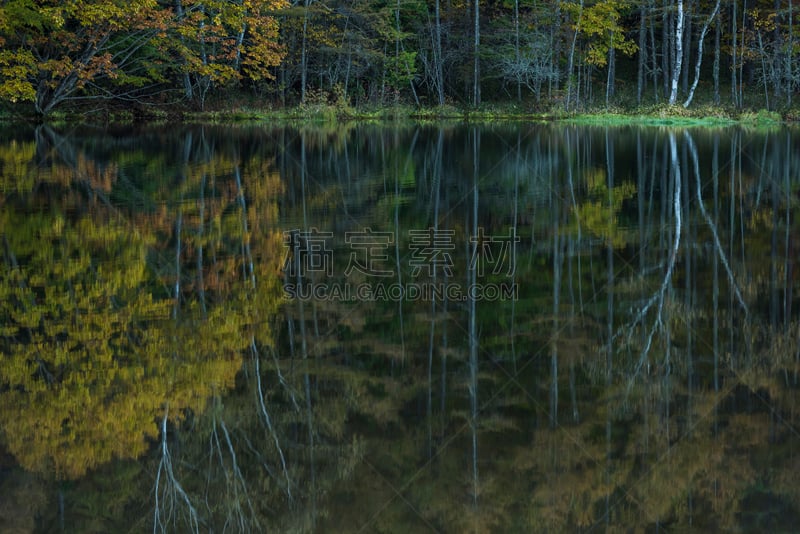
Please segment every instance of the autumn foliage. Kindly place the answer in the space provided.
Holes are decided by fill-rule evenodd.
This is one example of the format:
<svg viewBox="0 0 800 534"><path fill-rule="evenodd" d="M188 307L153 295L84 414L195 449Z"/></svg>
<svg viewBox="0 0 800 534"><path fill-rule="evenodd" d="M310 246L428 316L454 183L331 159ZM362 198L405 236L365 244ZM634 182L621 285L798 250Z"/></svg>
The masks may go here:
<svg viewBox="0 0 800 534"><path fill-rule="evenodd" d="M259 80L272 77L269 69L280 62L282 54L277 42L278 21L270 14L282 6L282 0L216 0L201 2L190 0L167 5L151 0L103 0L62 2L13 0L0 6L0 99L13 103L32 102L37 112L44 114L69 101L116 99L125 102L135 102L158 95L182 85L188 96L212 83L221 84L243 79Z"/></svg>

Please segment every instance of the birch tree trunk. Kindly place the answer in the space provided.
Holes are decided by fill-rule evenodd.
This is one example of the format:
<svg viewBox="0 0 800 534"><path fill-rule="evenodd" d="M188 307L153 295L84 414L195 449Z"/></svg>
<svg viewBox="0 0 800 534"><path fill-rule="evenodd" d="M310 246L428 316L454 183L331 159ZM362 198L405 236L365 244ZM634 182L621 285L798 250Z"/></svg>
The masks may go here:
<svg viewBox="0 0 800 534"><path fill-rule="evenodd" d="M683 108L688 108L692 100L699 81L703 51L703 45L706 34L710 25L715 18L719 10L720 4L720 0L717 0L714 9L702 28L698 43L698 49L694 80L690 89L686 100L683 104ZM718 74L718 59L715 55L715 69ZM715 77L715 94L717 93L718 85L718 78Z"/></svg>
<svg viewBox="0 0 800 534"><path fill-rule="evenodd" d="M678 0L677 4L678 8L675 37L675 47L674 68L672 73L671 88L671 92L669 100L669 105L673 105L677 102L678 86L682 65L683 55L683 42L684 20L685 16L683 6L683 0Z"/></svg>

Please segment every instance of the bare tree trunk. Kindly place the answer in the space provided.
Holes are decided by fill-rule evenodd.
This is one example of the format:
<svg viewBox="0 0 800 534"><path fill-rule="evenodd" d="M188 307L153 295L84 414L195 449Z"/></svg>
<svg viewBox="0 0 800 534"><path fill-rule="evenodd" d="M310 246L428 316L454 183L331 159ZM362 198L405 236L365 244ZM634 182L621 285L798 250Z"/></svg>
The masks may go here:
<svg viewBox="0 0 800 534"><path fill-rule="evenodd" d="M568 61L567 88L565 102L565 110L569 112L572 93L574 62L574 58L578 34L580 30L583 13L583 0L580 0L579 14L573 35L572 43L570 49L569 57ZM579 90L579 81L578 83L578 92Z"/></svg>
<svg viewBox="0 0 800 534"><path fill-rule="evenodd" d="M434 55L437 93L439 106L443 106L445 102L445 97L443 71L442 42L441 33L441 25L440 6L441 0L435 0L435 36Z"/></svg>
<svg viewBox="0 0 800 534"><path fill-rule="evenodd" d="M519 0L514 0L514 21L515 43L515 60L517 65L520 65L520 44L519 21ZM522 85L520 77L517 75L517 101L521 102L521 89Z"/></svg>
<svg viewBox="0 0 800 534"><path fill-rule="evenodd" d="M646 47L646 35L645 12L645 6L642 4L639 11L638 51L637 74L637 105L641 105L644 86L644 69L647 58Z"/></svg>
<svg viewBox="0 0 800 534"><path fill-rule="evenodd" d="M648 4L651 16L650 17L650 24L649 29L651 49L651 62L652 78L654 90L654 101L659 102L659 92L658 88L659 84L658 75L658 68L657 51L655 37L655 5L653 0L648 0Z"/></svg>
<svg viewBox="0 0 800 534"><path fill-rule="evenodd" d="M663 51L661 65L663 88L665 96L670 93L670 81L671 77L674 53L674 41L670 36L671 17L668 8L668 0L663 0L662 5L662 47Z"/></svg>
<svg viewBox="0 0 800 534"><path fill-rule="evenodd" d="M677 0L678 9L675 36L675 49L674 68L672 73L671 90L669 101L669 105L673 105L677 102L678 88L678 84L681 71L683 56L682 50L683 44L684 20L685 16L683 6L683 0Z"/></svg>
<svg viewBox="0 0 800 534"><path fill-rule="evenodd" d="M793 71L794 73L793 59L798 57L794 52L793 12L793 4L792 0L788 0L788 31L789 35L788 52L786 55L786 66L788 82L786 94L787 96L787 107L790 107L792 103L792 95L797 84L794 78Z"/></svg>
<svg viewBox="0 0 800 534"><path fill-rule="evenodd" d="M721 23L720 18L717 17L715 27L715 43L714 54L713 71L714 93L713 100L715 105L720 105L720 97L719 86L720 80L719 76L720 72L720 50L721 28Z"/></svg>
<svg viewBox="0 0 800 534"><path fill-rule="evenodd" d="M720 0L717 0L714 8L711 14L705 23L703 27L699 38L697 59L695 67L695 73L694 80L686 100L683 105L684 108L688 108L692 100L699 81L703 51L704 39L710 25L715 18L719 10L720 4ZM718 80L716 75L715 78L715 94L718 90ZM718 74L718 64L715 56L715 69Z"/></svg>
<svg viewBox="0 0 800 534"><path fill-rule="evenodd" d="M480 104L481 95L480 88L480 59L479 55L480 51L480 16L479 6L480 0L473 0L474 9L473 44L473 57L474 61L473 66L473 105L477 108Z"/></svg>
<svg viewBox="0 0 800 534"><path fill-rule="evenodd" d="M738 101L738 107L743 107L743 93L744 83L743 74L745 53L747 48L745 39L747 4L747 0L743 0L742 13L740 47L740 55L738 67L739 67L739 81L737 101Z"/></svg>
<svg viewBox="0 0 800 534"><path fill-rule="evenodd" d="M308 62L307 55L307 37L308 33L309 11L311 0L304 0L304 7L301 50L301 103L305 103L306 99Z"/></svg>
<svg viewBox="0 0 800 534"><path fill-rule="evenodd" d="M610 100L614 93L615 60L614 36L612 33L611 42L608 53L607 78L606 87L605 104L608 108Z"/></svg>
<svg viewBox="0 0 800 534"><path fill-rule="evenodd" d="M731 18L732 28L731 34L732 40L732 51L731 56L732 60L731 71L731 82L732 100L736 108L741 107L738 99L737 80L737 41L738 37L737 22L737 0L733 0L732 7L732 14Z"/></svg>
<svg viewBox="0 0 800 534"><path fill-rule="evenodd" d="M687 11L691 16L684 16L684 26L683 61L683 65L689 66L691 64L692 40L692 24L693 26L692 16L695 12L697 7L697 0L689 0L689 4L687 7ZM687 93L689 85L689 68L683 68L681 74L681 90L684 94Z"/></svg>

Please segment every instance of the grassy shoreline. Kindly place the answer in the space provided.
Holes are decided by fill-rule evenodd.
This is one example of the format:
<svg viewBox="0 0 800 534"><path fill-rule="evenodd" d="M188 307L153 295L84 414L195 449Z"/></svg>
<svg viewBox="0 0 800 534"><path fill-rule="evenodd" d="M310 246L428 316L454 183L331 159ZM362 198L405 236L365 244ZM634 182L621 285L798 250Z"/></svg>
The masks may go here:
<svg viewBox="0 0 800 534"><path fill-rule="evenodd" d="M665 106L627 110L595 110L570 113L559 110L540 112L529 111L513 105L492 106L476 109L446 106L441 108L418 108L407 106L398 106L373 109L356 109L333 106L304 106L276 110L238 109L185 113L183 119L187 122L255 122L278 121L286 122L385 121L405 120L419 122L431 121L488 122L513 121L536 122L564 122L577 124L620 125L625 124L671 126L722 126L739 124L752 125L774 125L797 122L800 116L792 113L781 114L764 110L732 112L723 108L702 108L687 110L679 106Z"/></svg>
<svg viewBox="0 0 800 534"><path fill-rule="evenodd" d="M755 127L772 127L800 122L800 110L790 110L782 114L763 110L733 110L721 107L700 107L687 110L680 106L655 106L630 109L597 109L568 113L554 108L548 111L531 111L515 104L489 105L477 109L449 106L424 108L402 105L357 109L343 106L319 104L282 108L238 107L208 111L179 110L167 112L162 109L116 110L96 110L92 113L78 112L58 112L44 119L0 111L0 122L44 122L52 124L107 124L212 123L220 124L237 123L279 123L386 122L400 121L421 122L440 122L444 121L484 123L491 122L559 122L573 124L611 126L632 125L676 127L718 127L740 125Z"/></svg>

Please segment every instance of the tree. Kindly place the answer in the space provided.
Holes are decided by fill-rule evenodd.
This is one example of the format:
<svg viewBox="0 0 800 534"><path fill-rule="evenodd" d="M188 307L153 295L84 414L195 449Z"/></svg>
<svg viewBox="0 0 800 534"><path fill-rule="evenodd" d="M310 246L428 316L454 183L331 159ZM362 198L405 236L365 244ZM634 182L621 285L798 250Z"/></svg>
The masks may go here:
<svg viewBox="0 0 800 534"><path fill-rule="evenodd" d="M280 64L284 54L283 48L278 42L278 23L275 13L286 6L286 0L182 0L178 0L176 21L171 25L169 34L159 41L159 46L167 52L174 48L181 59L180 63L185 75L192 80L187 87L187 96L196 96L202 108L208 92L214 85L224 85L230 82L247 81L253 83L275 79L271 69Z"/></svg>
<svg viewBox="0 0 800 534"><path fill-rule="evenodd" d="M171 301L154 299L144 287L148 284L145 239L122 225L83 218L72 222L59 213L22 219L16 211L6 210L1 227L15 226L16 232L5 232L5 266L0 282L3 301L0 310L4 325L3 376L3 412L0 419L9 450L25 468L40 472L53 470L59 478L75 478L113 458L136 458L148 448L147 438L155 438L158 432L153 420L163 402L170 398L176 407L202 410L209 390L230 387L239 365L229 347L198 340L194 326L165 324ZM227 324L219 318L210 333ZM204 349L212 350L217 356L208 359Z"/></svg>
<svg viewBox="0 0 800 534"><path fill-rule="evenodd" d="M185 212L186 225L162 224L162 216L127 218L108 201L117 180L116 167L95 163L47 127L40 127L36 150L0 150L4 174L0 230L4 268L0 274L0 321L2 325L0 399L5 407L0 422L7 448L25 468L39 472L54 472L58 478L73 479L114 458L136 458L145 452L163 424L179 422L188 410L197 415L205 411L208 399L231 389L249 343L246 333L257 331L262 343L270 343L269 321L277 308L279 289L275 275L279 241L275 230L264 229L251 247L247 225L234 224L248 217L253 228L273 219L278 212L273 204L278 187L262 166L248 167L247 173L258 173L260 182L253 187L256 212L224 212L226 207L239 205L241 196L205 200L206 178L236 167L218 156L198 165L188 164L176 193L182 197L192 187L200 195L194 210ZM160 256L155 237L166 228L179 234L163 240L177 245L179 270L176 293L163 293L156 271L169 272L157 260ZM229 242L243 243L248 257L232 257L228 265L217 265L216 257L231 256L225 248ZM263 274L256 290L238 266L250 264ZM182 236L191 223L211 227L188 238ZM22 200L49 206L34 217L28 217L30 205ZM32 163L37 152L42 161L53 161L43 171ZM187 154L204 152L191 146L192 136L187 136ZM6 154L21 154L29 160L14 159ZM62 201L48 203L51 194Z"/></svg>
<svg viewBox="0 0 800 534"><path fill-rule="evenodd" d="M606 85L606 104L612 92L614 51L618 50L628 55L635 53L637 49L636 43L625 37L625 32L620 23L621 15L620 11L624 7L623 3L617 0L605 0L588 7L583 7L572 4L568 4L566 9L577 14L576 32L584 36L588 42L585 60L587 64L598 67L608 67L609 71Z"/></svg>
<svg viewBox="0 0 800 534"><path fill-rule="evenodd" d="M706 21L702 29L698 42L698 49L694 80L688 95L683 105L684 108L688 108L693 98L695 90L699 81L701 64L703 56L703 45L705 37L709 27L716 17L720 7L720 1L717 0L713 10Z"/></svg>
<svg viewBox="0 0 800 534"><path fill-rule="evenodd" d="M153 89L154 85L163 80L158 57L146 54L153 39L166 31L170 12L161 10L155 0L134 0L129 3L120 3L109 0L80 0L66 4L59 2L33 2L29 0L13 0L0 7L0 35L5 42L0 58L0 96L12 102L32 101L38 114L47 114L63 102L91 98L116 98L133 100Z"/></svg>
<svg viewBox="0 0 800 534"><path fill-rule="evenodd" d="M154 0L135 0L129 3L110 0L79 0L67 3L45 1L13 0L0 7L0 36L5 47L0 54L0 97L11 102L33 102L36 112L45 115L64 103L94 100L115 100L138 102L174 88L170 83L177 74L184 82L184 93L188 98L196 94L202 103L211 84L243 79L255 82L273 77L270 69L282 60L282 48L277 44L278 28L273 13L285 4L283 0L177 0L173 9Z"/></svg>

